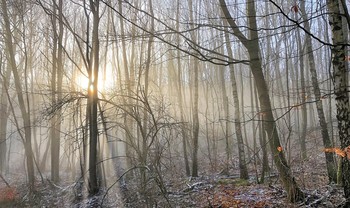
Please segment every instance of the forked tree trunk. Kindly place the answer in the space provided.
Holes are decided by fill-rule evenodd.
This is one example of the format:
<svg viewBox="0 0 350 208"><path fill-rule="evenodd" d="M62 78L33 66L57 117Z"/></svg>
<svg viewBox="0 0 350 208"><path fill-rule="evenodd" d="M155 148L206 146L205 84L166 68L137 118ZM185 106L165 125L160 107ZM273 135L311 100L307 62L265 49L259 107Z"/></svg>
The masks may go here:
<svg viewBox="0 0 350 208"><path fill-rule="evenodd" d="M287 193L288 201L295 202L304 199L304 193L299 188L293 176L292 176L290 168L285 158L284 151L278 151L279 147L281 147L280 141L271 107L271 103L266 82L263 73L259 52L260 51L258 37L256 20L255 1L248 1L247 5L249 26L251 35L250 39L246 38L242 32L239 29L235 22L232 18L224 0L219 0L224 15L233 31L233 33L242 43L248 51L250 62L250 67L252 71L258 92L261 110L262 112L264 125L268 138L274 161L278 170L282 184Z"/></svg>

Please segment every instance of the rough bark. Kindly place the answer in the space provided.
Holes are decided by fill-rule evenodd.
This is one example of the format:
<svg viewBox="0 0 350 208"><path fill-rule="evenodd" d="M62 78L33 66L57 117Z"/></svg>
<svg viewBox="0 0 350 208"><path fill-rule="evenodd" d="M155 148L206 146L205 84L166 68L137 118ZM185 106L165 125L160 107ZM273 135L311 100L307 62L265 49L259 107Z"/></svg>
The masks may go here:
<svg viewBox="0 0 350 208"><path fill-rule="evenodd" d="M336 107L337 111L338 129L341 146L344 149L350 147L350 112L348 88L348 72L346 68L345 53L346 55L345 38L342 27L342 18L340 8L339 1L334 1L328 0L327 3L329 14L329 25L331 26L333 46L331 48L333 68L333 82L335 98ZM341 166L342 168L342 175L345 198L348 199L344 207L350 207L350 161L347 157L343 157Z"/></svg>

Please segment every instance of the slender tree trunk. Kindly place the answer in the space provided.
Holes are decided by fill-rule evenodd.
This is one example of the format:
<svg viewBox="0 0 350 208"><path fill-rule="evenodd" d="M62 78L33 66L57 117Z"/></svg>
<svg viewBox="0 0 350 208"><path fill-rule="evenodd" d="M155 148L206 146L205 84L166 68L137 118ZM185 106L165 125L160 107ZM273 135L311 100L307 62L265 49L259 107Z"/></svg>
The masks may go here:
<svg viewBox="0 0 350 208"><path fill-rule="evenodd" d="M301 95L300 94L302 106L301 107L301 121L301 129L300 138L301 156L303 160L307 159L306 139L307 129L307 110L306 97L307 99L306 88L305 78L304 67L304 49L301 40L300 35L300 31L298 28L297 34L297 38L299 53L299 61L300 75Z"/></svg>
<svg viewBox="0 0 350 208"><path fill-rule="evenodd" d="M53 37L52 68L51 88L52 92L52 105L54 105L61 100L62 96L61 92L62 88L63 61L62 59L63 47L62 49L63 25L62 13L63 5L62 0L59 0L58 6L56 2L57 1L53 1L53 10L56 16L56 12L58 8L58 22L59 26L58 31L56 27L57 22L55 17L52 17L53 32L54 39ZM51 127L50 131L51 139L51 180L56 183L59 181L59 173L60 137L60 129L61 123L59 119L61 112L60 108L56 113L55 111L51 121Z"/></svg>
<svg viewBox="0 0 350 208"><path fill-rule="evenodd" d="M317 78L317 74L314 55L313 54L312 41L310 36L306 34L305 38L306 46L306 51L308 55L309 68L316 101L316 108L318 115L320 124L324 147L327 148L332 148L332 143L328 132L328 128L325 117L323 108L323 104L321 98L321 94ZM333 153L325 152L326 162L329 182L336 182L336 163L333 156ZM305 29L310 32L310 26L305 10L305 2L301 2L301 11L303 16Z"/></svg>
<svg viewBox="0 0 350 208"><path fill-rule="evenodd" d="M142 139L141 154L139 159L141 163L142 167L147 165L148 153L148 141L149 137L147 136L148 132L148 123L149 118L148 117L147 106L144 107L143 118L143 127L144 128L140 129L142 135ZM150 66L152 54L152 49L153 41L154 37L151 35L148 40L147 46L146 57L147 55L146 60L144 76L144 95L146 99L147 99L149 91L149 80ZM141 193L145 196L147 195L146 190L147 182L147 178L146 171L144 168L140 169L141 173ZM148 0L149 11L152 17L153 17L154 16L153 11L153 9L152 0ZM150 31L153 33L154 27L154 19L152 18L151 21ZM148 199L145 200L148 201Z"/></svg>
<svg viewBox="0 0 350 208"><path fill-rule="evenodd" d="M178 71L177 75L178 91L177 89L178 94L178 98L180 113L180 117L182 124L181 124L182 144L184 159L184 163L187 177L188 175L189 177L191 173L190 168L188 156L188 152L187 148L188 138L187 126L185 122L184 109L183 104L183 100L182 73L181 60L180 56L181 54L179 50L177 50L176 60L177 62L177 71ZM180 12L180 0L178 0L177 3L177 8L176 19L177 17L176 26L176 30L178 31L180 30L179 26L180 20L179 22ZM180 38L178 34L176 38L177 39L177 43L180 44Z"/></svg>
<svg viewBox="0 0 350 208"><path fill-rule="evenodd" d="M121 51L123 59L124 77L124 81L126 88L126 92L127 98L123 99L124 104L127 106L132 104L132 99L131 101L130 97L132 93L132 88L131 84L134 83L134 80L131 80L129 70L130 70L129 65L132 60L129 61L127 57L127 49L126 45L125 36L124 22L123 18L119 18L120 27L121 43L122 44ZM127 144L125 144L125 150L127 158L126 159L126 165L128 169L131 168L132 164L133 151L131 149L129 144L135 144L135 142L132 135L134 130L132 120L126 113L124 119L125 127L125 138L127 142ZM122 0L118 0L118 12L123 15L123 8L122 4L123 2ZM118 35L116 31L115 32L115 36L117 37ZM124 89L121 82L121 89ZM133 175L129 174L126 176L129 177Z"/></svg>
<svg viewBox="0 0 350 208"><path fill-rule="evenodd" d="M92 44L89 67L89 79L90 85L88 91L88 101L90 106L89 117L89 194L94 195L98 193L100 186L98 177L97 166L97 161L98 155L97 151L98 141L98 131L97 118L98 96L98 80L99 58L99 39L98 35L99 25L99 0L90 0L90 8L92 12L93 16Z"/></svg>
<svg viewBox="0 0 350 208"><path fill-rule="evenodd" d="M11 68L10 68L9 64L6 64L6 69L4 74L1 74L1 86L2 84L0 103L0 173L4 172L6 168L6 164L7 142L7 126L9 113L8 112L8 100L6 92L6 89L8 89L11 72ZM2 60L0 60L2 65Z"/></svg>
<svg viewBox="0 0 350 208"><path fill-rule="evenodd" d="M193 87L193 98L192 113L193 123L192 132L193 130L192 141L193 148L192 155L192 177L198 177L198 160L199 138L199 123L198 106L199 96L198 92L199 88L199 79L198 81L199 73L199 65L198 60L192 57L191 60L191 64L192 62L194 76L193 77L194 86ZM193 8L193 4L192 0L188 1L189 10L190 22L194 23L194 18L193 16L194 12ZM197 34L194 33L196 32L191 32L191 38L194 43L197 43ZM191 24L192 29L194 25L195 24Z"/></svg>
<svg viewBox="0 0 350 208"><path fill-rule="evenodd" d="M240 177L242 179L247 179L249 178L245 157L244 145L243 138L241 125L240 114L241 116L240 109L239 101L238 97L237 84L233 65L229 65L230 71L230 77L232 89L232 93L234 104L234 122L237 140L237 144L239 157ZM226 31L225 35L226 47L229 57L233 57L233 53L232 50L228 33Z"/></svg>
<svg viewBox="0 0 350 208"><path fill-rule="evenodd" d="M267 145L268 143L266 138L266 134L263 127L264 123L260 121L263 120L261 115L258 113L257 117L259 121L259 122L258 126L259 130L259 141L262 151L262 166L261 177L259 183L264 183L265 177L265 173L266 173L271 170L270 169L268 159L268 149ZM256 112L258 112L260 112L259 105L258 95L257 90L255 85L254 87L254 93L256 105Z"/></svg>

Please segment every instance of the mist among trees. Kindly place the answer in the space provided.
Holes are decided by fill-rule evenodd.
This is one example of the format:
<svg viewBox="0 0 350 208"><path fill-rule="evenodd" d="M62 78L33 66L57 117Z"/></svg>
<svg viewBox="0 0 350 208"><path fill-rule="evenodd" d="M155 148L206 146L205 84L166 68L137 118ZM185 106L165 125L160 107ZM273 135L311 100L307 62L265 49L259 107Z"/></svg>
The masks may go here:
<svg viewBox="0 0 350 208"><path fill-rule="evenodd" d="M349 52L350 2L345 0L330 1L217 0L0 0L0 207L275 207L288 206L311 207L350 207L350 111L348 81L350 56Z"/></svg>

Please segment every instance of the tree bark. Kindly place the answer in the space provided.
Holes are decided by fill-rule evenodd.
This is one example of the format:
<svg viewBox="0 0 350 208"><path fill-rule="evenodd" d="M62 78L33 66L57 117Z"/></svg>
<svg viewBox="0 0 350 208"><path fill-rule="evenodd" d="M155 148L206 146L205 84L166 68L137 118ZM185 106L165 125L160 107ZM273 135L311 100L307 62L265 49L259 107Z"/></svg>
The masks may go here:
<svg viewBox="0 0 350 208"><path fill-rule="evenodd" d="M89 67L89 81L90 85L88 91L88 101L90 106L89 117L89 142L90 140L89 149L89 194L94 195L98 193L100 186L98 178L97 169L97 160L98 152L97 154L98 136L97 114L98 100L98 80L99 58L99 39L98 35L99 25L99 0L90 0L90 8L92 12L93 16L92 44Z"/></svg>
<svg viewBox="0 0 350 208"><path fill-rule="evenodd" d="M52 58L53 56L52 65L52 74L51 83L52 97L51 99L52 105L56 105L56 103L60 101L62 97L62 90L63 66L63 62L62 58L63 48L62 44L63 34L63 21L62 17L63 13L63 4L62 0L59 0L58 6L56 2L57 1L53 1L53 10L55 14L58 8L58 21L59 27L57 31L56 24L56 17L53 17L52 22L54 34L53 43L53 47ZM60 134L61 122L58 120L61 114L61 110L59 108L54 114L51 121L51 127L50 131L51 139L51 180L56 183L59 181L59 172L60 138Z"/></svg>
<svg viewBox="0 0 350 208"><path fill-rule="evenodd" d="M193 131L192 140L193 147L192 156L192 177L198 177L198 163L199 133L199 123L198 106L199 94L198 96L199 84L198 78L199 70L199 66L198 59L193 59L195 58L191 57L191 61L193 64L193 69L194 77L193 75L194 86L192 90L193 90L193 99L192 114L193 122L192 133ZM194 23L194 18L193 16L194 12L193 8L193 4L192 0L188 1L189 10L190 22ZM192 30L191 34L191 38L194 43L197 43L197 36ZM194 26L194 24L191 24L192 29Z"/></svg>
<svg viewBox="0 0 350 208"><path fill-rule="evenodd" d="M333 80L335 99L337 114L339 136L341 144L342 149L349 150L350 142L350 108L349 104L348 83L348 73L346 65L346 61L345 57L346 51L345 43L345 38L342 27L342 18L340 8L339 1L334 1L328 0L327 3L329 14L329 25L331 26L332 34L333 45L331 48L333 68ZM345 197L347 201L344 207L350 207L350 168L349 151L347 152L347 157L342 158L342 177Z"/></svg>

